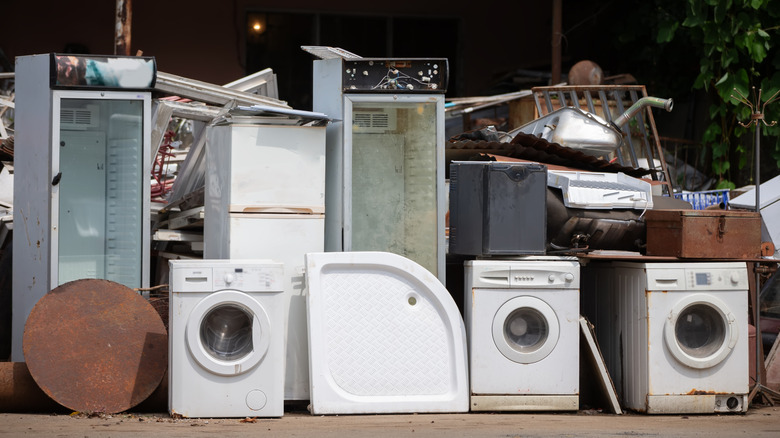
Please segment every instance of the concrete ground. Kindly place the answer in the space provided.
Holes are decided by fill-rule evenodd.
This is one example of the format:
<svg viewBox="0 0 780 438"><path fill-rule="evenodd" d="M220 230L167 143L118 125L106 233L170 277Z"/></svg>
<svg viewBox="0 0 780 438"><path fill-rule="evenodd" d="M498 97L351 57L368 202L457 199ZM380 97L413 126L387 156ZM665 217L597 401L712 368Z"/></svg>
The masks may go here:
<svg viewBox="0 0 780 438"><path fill-rule="evenodd" d="M169 437L209 436L232 437L313 437L323 438L368 437L372 438L395 437L484 437L511 438L544 437L612 437L637 436L668 437L780 437L780 407L752 407L745 415L666 415L662 416L633 414L615 415L589 411L562 414L513 413L507 414L475 413L463 414L369 415L339 416L312 416L303 410L289 412L279 419L173 419L166 414L125 414L90 416L83 414L0 414L0 437L35 436L60 437L120 437L124 436Z"/></svg>

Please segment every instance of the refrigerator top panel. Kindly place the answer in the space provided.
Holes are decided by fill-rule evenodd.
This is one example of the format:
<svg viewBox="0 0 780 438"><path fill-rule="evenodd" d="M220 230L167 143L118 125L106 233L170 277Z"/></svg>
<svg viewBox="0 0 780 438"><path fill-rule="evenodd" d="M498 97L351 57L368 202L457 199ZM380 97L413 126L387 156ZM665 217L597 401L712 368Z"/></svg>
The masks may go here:
<svg viewBox="0 0 780 438"><path fill-rule="evenodd" d="M154 88L157 71L155 57L104 55L80 55L51 53L50 58L50 86L54 89L125 89L148 90Z"/></svg>
<svg viewBox="0 0 780 438"><path fill-rule="evenodd" d="M448 62L446 58L398 59L362 58L360 59L344 59L342 63L342 86L344 92L395 93L433 93L444 94L447 88L448 80Z"/></svg>

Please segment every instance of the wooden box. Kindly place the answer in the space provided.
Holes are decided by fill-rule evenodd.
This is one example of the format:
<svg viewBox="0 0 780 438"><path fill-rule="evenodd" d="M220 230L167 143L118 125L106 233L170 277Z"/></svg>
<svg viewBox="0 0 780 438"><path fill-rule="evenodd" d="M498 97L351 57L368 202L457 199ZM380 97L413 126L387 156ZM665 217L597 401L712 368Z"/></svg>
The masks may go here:
<svg viewBox="0 0 780 438"><path fill-rule="evenodd" d="M719 210L648 210L646 214L647 236L647 256L671 256L683 258L722 259L751 259L760 257L761 245L761 218L758 212Z"/></svg>

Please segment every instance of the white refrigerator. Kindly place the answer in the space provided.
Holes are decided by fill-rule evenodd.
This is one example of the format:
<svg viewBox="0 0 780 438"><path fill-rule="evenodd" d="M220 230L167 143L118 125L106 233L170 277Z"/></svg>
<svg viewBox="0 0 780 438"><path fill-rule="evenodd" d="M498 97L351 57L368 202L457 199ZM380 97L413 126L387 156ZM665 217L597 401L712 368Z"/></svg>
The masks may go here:
<svg viewBox="0 0 780 438"><path fill-rule="evenodd" d="M253 119L243 117L241 121L211 127L206 146L206 174L204 238L204 259L270 259L284 264L284 309L286 317L286 359L285 400L309 400L308 348L304 278L304 254L324 251L325 191L325 126L310 126L248 123Z"/></svg>

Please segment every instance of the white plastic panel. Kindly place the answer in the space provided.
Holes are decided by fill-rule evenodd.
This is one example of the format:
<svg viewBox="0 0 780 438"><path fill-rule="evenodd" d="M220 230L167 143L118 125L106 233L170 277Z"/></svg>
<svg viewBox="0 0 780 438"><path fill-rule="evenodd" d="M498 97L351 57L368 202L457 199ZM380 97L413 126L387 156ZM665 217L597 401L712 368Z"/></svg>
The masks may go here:
<svg viewBox="0 0 780 438"><path fill-rule="evenodd" d="M565 206L572 208L597 209L628 208L645 210L653 208L651 186L648 182L620 173L615 174L605 173L574 171L548 170L548 186L561 189Z"/></svg>
<svg viewBox="0 0 780 438"><path fill-rule="evenodd" d="M349 252L345 253L311 253L306 256L307 270L311 408L313 414L403 413L418 412L467 412L469 400L465 328L456 305L447 290L430 272L411 260L394 254L381 252Z"/></svg>
<svg viewBox="0 0 780 438"><path fill-rule="evenodd" d="M762 219L762 241L771 241L775 246L774 258L780 259L780 219L780 187L780 175L762 183L759 192L760 211ZM755 209L755 187L729 201L729 206L739 208L753 210Z"/></svg>

